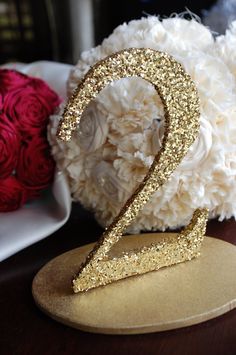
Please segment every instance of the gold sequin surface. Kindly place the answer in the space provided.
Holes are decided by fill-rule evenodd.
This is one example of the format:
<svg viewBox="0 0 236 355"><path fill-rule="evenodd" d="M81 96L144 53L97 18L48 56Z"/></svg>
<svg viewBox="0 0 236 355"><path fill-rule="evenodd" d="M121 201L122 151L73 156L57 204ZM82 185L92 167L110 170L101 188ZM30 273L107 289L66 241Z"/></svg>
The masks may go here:
<svg viewBox="0 0 236 355"><path fill-rule="evenodd" d="M128 225L133 222L140 210L148 201L154 192L167 181L184 157L198 135L200 110L199 100L196 88L191 78L177 61L167 54L150 49L136 48L130 48L114 54L104 59L91 68L73 94L64 111L58 130L58 137L65 141L70 140L72 133L78 126L83 112L87 106L105 86L114 81L125 77L138 76L151 83L155 88L163 103L165 112L165 131L161 149L156 156L146 176L109 227L105 231L85 261L80 267L77 274L73 280L73 288L75 293L110 283L117 280L134 275L141 274L184 261L189 260L198 255L205 230L208 212L204 209L196 210L189 225L175 238L167 242L164 240L159 242L155 245L145 246L138 251L132 251L116 258L109 258L109 253L113 245L118 242Z"/></svg>

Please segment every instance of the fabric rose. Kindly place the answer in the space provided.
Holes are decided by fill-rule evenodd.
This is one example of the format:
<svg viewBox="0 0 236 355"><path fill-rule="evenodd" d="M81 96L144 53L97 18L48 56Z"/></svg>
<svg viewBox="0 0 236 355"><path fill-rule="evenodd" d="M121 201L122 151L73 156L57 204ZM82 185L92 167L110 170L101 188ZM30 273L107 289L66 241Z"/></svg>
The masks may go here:
<svg viewBox="0 0 236 355"><path fill-rule="evenodd" d="M49 116L59 104L59 99L57 95L53 92L49 88L46 84L42 84L41 80L34 78L32 86L32 82L26 87L22 91L22 88L18 88L7 93L4 98L4 103L5 111L8 116L14 123L14 124L18 125L20 131L24 137L30 136L36 132L44 130Z"/></svg>
<svg viewBox="0 0 236 355"><path fill-rule="evenodd" d="M3 96L4 95L0 94L0 114L2 112L3 104Z"/></svg>
<svg viewBox="0 0 236 355"><path fill-rule="evenodd" d="M117 176L115 169L114 170L113 165L103 161L104 162L102 162L95 166L91 173L91 176L93 181L102 194L104 194L108 200L109 199L113 204L120 204L120 201L123 201L129 197L128 192L121 184L120 180Z"/></svg>
<svg viewBox="0 0 236 355"><path fill-rule="evenodd" d="M18 158L18 154L20 147L20 137L15 127L7 117L4 113L0 113L0 179L3 179L11 175L16 167Z"/></svg>
<svg viewBox="0 0 236 355"><path fill-rule="evenodd" d="M55 163L51 156L48 148L48 144L47 140L43 137L39 136L35 136L29 141L23 143L19 157L18 164L16 170L16 175L18 179L27 189L32 190L41 190L45 188L52 182Z"/></svg>
<svg viewBox="0 0 236 355"><path fill-rule="evenodd" d="M21 184L14 176L11 176L3 180L0 180L0 212L8 212L16 210L22 206L26 201L26 193L24 188Z"/></svg>
<svg viewBox="0 0 236 355"><path fill-rule="evenodd" d="M105 141L107 137L108 129L107 121L105 119L103 115L99 115L99 111L98 111L94 102L92 102L86 110L80 121L80 128L77 132L78 136L78 143L83 150L87 152L92 152L96 150L101 146L102 146Z"/></svg>
<svg viewBox="0 0 236 355"><path fill-rule="evenodd" d="M18 72L13 70L5 69L1 69L0 72L0 94L4 95L8 92L14 89L21 88L25 87L30 81L29 77L24 74Z"/></svg>
<svg viewBox="0 0 236 355"><path fill-rule="evenodd" d="M55 107L56 107L60 104L62 100L61 99L56 93L56 92L51 89L44 81L38 78L32 78L29 85L32 89L34 89L36 93L40 95L41 101L43 97L44 99L43 103L45 103L48 110L51 114L54 111Z"/></svg>

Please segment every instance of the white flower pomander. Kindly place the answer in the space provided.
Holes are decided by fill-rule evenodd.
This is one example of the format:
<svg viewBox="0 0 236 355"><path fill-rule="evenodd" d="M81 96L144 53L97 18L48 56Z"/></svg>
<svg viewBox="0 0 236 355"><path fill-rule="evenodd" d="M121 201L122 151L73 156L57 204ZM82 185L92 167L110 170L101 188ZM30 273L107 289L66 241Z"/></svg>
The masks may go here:
<svg viewBox="0 0 236 355"><path fill-rule="evenodd" d="M236 216L236 82L230 70L219 55L211 32L197 21L174 18L161 20L153 16L121 25L99 46L83 53L81 58L71 73L68 83L69 94L73 91L90 67L103 58L125 48L134 47L144 47L166 52L180 62L193 79L198 89L201 105L200 130L199 136L180 165L166 184L156 192L143 209L128 231L137 233L142 230L153 230L179 227L186 224L197 207L209 207L211 218L219 215L220 219ZM121 79L106 87L84 113L80 126L70 142L58 142L55 137L55 130L63 111L51 117L51 126L49 134L53 154L60 168L67 174L74 200L78 200L87 208L94 211L97 219L103 226L107 226L117 214L127 199L145 176L161 145L164 129L164 112L162 103L153 86L138 77Z"/></svg>

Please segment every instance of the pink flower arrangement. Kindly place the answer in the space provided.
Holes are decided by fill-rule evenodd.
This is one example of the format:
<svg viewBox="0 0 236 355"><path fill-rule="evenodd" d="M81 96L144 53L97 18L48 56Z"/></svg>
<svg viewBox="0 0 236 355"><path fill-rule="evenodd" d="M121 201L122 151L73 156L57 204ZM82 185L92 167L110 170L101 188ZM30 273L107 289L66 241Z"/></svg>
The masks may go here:
<svg viewBox="0 0 236 355"><path fill-rule="evenodd" d="M50 148L47 139L47 129L48 119L60 102L58 95L44 82L40 79L29 77L13 70L2 69L0 72L0 212L6 212L15 210L21 207L26 201L39 196L41 191L49 186L53 179L55 164L50 152Z"/></svg>

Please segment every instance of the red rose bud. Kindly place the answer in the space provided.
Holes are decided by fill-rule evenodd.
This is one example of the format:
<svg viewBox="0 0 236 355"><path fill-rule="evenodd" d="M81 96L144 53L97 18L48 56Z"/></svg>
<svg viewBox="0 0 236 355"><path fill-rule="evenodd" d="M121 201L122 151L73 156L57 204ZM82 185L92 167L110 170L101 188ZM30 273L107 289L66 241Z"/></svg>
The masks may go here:
<svg viewBox="0 0 236 355"><path fill-rule="evenodd" d="M17 163L20 146L20 137L13 123L12 124L4 113L0 113L0 179L3 179L11 175L16 167Z"/></svg>
<svg viewBox="0 0 236 355"><path fill-rule="evenodd" d="M2 180L0 180L0 212L7 212L11 211L16 210L22 206L25 203L26 199L26 195L24 187L23 187L20 183L14 176L11 176L6 179Z"/></svg>
<svg viewBox="0 0 236 355"><path fill-rule="evenodd" d="M11 119L18 127L23 137L27 137L36 134L45 129L48 122L49 115L53 113L55 108L59 103L58 96L54 94L54 97L47 100L44 92L38 91L31 87L26 87L24 90L20 89L14 90L5 95L4 100L4 110ZM49 100L52 99L52 102Z"/></svg>
<svg viewBox="0 0 236 355"><path fill-rule="evenodd" d="M11 90L25 87L29 82L30 78L27 76L14 70L5 69L1 69L0 72L0 94L4 95Z"/></svg>
<svg viewBox="0 0 236 355"><path fill-rule="evenodd" d="M3 96L4 95L0 94L0 114L2 112L3 108Z"/></svg>
<svg viewBox="0 0 236 355"><path fill-rule="evenodd" d="M32 190L41 190L49 186L49 185L53 180L54 173L55 163L53 159L50 154L49 145L46 139L40 136L34 136L31 141L25 142L21 148L18 164L16 171L16 175L19 180L27 189ZM28 193L32 195L32 191Z"/></svg>
<svg viewBox="0 0 236 355"><path fill-rule="evenodd" d="M62 100L59 97L43 80L36 78L32 78L30 82L30 87L35 90L36 93L37 91L37 94L40 94L41 99L48 107L48 111L52 114L57 106L59 106ZM44 101L42 100L44 97Z"/></svg>

